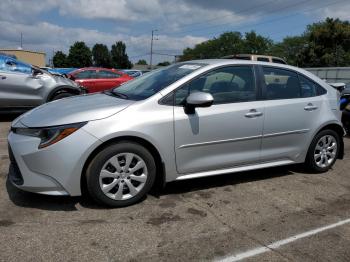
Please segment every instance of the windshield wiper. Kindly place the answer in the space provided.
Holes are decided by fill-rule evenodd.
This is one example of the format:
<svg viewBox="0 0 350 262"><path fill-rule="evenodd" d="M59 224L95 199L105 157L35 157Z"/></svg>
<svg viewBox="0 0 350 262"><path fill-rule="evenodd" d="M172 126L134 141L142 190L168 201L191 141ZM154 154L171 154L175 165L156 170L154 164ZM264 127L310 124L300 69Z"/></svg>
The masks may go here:
<svg viewBox="0 0 350 262"><path fill-rule="evenodd" d="M104 93L108 95L112 95L123 99L128 99L129 97L125 94L112 90L113 91L104 91Z"/></svg>

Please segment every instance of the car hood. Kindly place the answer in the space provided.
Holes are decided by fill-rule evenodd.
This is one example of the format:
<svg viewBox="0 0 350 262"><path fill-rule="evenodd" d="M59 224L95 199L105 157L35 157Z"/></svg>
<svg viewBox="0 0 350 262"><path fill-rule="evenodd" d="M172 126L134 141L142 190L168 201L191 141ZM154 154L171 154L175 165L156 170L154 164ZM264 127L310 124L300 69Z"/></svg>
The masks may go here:
<svg viewBox="0 0 350 262"><path fill-rule="evenodd" d="M14 121L13 126L21 125L22 124L28 127L44 127L61 125L96 120L106 118L119 112L136 101L127 100L114 97L101 93L100 94L96 94L77 96L70 97L48 103L40 106L24 114Z"/></svg>

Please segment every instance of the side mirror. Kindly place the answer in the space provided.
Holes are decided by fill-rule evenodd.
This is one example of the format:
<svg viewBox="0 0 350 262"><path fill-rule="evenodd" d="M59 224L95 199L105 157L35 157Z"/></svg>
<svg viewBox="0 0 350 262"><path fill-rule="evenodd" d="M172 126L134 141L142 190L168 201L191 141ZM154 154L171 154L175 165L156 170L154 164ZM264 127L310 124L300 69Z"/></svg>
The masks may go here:
<svg viewBox="0 0 350 262"><path fill-rule="evenodd" d="M195 112L195 108L198 107L209 107L212 105L214 100L212 95L210 93L202 92L193 92L195 93L191 93L186 99L185 107L185 113L188 114L194 114Z"/></svg>

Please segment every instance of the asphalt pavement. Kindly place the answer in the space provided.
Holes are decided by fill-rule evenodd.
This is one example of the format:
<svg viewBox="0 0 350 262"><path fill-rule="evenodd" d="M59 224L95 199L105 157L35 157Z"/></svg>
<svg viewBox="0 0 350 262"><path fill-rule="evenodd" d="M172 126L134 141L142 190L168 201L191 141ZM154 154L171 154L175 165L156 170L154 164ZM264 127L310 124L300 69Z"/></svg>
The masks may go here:
<svg viewBox="0 0 350 262"><path fill-rule="evenodd" d="M38 195L20 191L7 182L9 161L7 153L6 137L11 119L3 119L0 125L0 261L210 261L221 260L232 261L242 259L248 261L350 261L350 138L345 138L346 155L344 160L338 160L332 171L322 174L311 174L306 172L298 165L231 174L207 178L170 183L162 192L148 196L143 202L130 207L119 209L110 209L96 205L87 198L81 197L57 197Z"/></svg>

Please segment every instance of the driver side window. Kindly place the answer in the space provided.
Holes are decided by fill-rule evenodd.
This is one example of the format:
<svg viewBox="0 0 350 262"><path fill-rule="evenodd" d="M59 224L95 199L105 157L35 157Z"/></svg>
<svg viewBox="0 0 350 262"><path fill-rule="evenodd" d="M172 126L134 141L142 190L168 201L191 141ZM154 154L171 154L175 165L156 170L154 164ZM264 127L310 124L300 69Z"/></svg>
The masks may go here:
<svg viewBox="0 0 350 262"><path fill-rule="evenodd" d="M214 104L221 104L243 102L253 101L256 100L256 91L254 73L251 66L232 66L218 69L205 74L197 78L186 84L175 92L175 105L183 105L187 96L191 93L200 91L210 93L214 99Z"/></svg>

